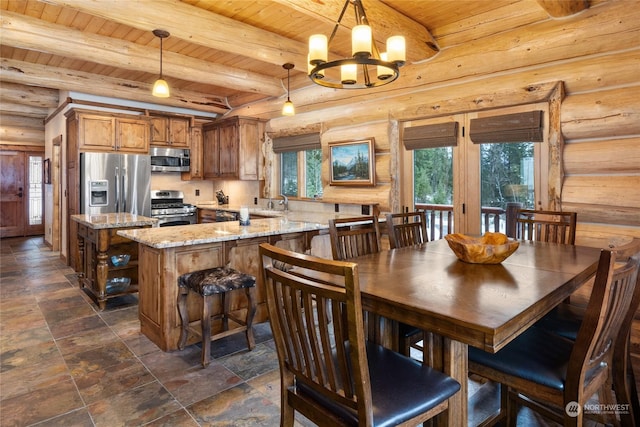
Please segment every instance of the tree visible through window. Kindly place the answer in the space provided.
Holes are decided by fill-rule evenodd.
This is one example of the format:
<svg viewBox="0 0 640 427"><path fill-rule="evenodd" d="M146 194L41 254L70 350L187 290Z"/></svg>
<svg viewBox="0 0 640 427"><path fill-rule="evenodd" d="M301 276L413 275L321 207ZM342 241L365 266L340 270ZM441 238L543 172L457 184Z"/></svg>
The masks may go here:
<svg viewBox="0 0 640 427"><path fill-rule="evenodd" d="M322 153L322 149L311 149L313 150L282 152L281 155L281 177L280 184L282 194L294 197L305 197L310 198L321 197L323 192L321 177Z"/></svg>

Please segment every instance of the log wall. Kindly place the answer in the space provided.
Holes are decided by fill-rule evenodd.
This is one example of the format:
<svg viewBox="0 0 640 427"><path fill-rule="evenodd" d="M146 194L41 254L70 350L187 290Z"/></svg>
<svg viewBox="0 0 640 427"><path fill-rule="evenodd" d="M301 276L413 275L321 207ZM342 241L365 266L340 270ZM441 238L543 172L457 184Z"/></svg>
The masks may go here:
<svg viewBox="0 0 640 427"><path fill-rule="evenodd" d="M374 137L376 141L376 188L324 187L331 200L353 201L367 198L380 204L380 210L395 209L394 195L402 184L394 181L398 171L399 131L401 122L549 100L557 84L563 85L564 93L560 110L560 130L563 140L559 161L563 170L559 202L562 209L578 211L578 243L606 246L613 236L640 236L640 72L640 11L631 11L622 1L595 5L573 17L529 24L478 40L476 44L449 46L429 61L403 67L398 81L374 90L354 91L300 90L291 96L300 113L293 117L281 117L268 113L281 106L268 103L250 106L253 114L271 116L267 131L283 133L297 128L320 127L324 151L323 180L328 183L328 143L337 140Z"/></svg>

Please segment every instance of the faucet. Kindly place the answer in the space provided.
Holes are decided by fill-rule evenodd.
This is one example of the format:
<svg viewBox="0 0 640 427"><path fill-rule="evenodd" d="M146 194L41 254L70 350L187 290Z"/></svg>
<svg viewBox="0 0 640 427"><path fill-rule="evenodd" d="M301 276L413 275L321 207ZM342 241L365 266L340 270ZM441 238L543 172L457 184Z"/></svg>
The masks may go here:
<svg viewBox="0 0 640 427"><path fill-rule="evenodd" d="M284 210L285 212L289 210L289 207L288 202L289 204L288 198L286 195L282 194L280 196L284 199L279 202L279 205L283 205L284 206Z"/></svg>

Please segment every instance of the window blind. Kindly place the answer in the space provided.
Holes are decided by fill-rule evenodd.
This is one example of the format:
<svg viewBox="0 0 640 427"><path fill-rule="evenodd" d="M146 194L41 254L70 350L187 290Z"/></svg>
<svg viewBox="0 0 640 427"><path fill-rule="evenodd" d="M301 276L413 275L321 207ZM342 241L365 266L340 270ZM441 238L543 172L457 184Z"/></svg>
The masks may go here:
<svg viewBox="0 0 640 427"><path fill-rule="evenodd" d="M402 139L405 147L408 150L443 147L453 146L457 146L458 122L447 122L438 124L410 127L403 128L403 135Z"/></svg>
<svg viewBox="0 0 640 427"><path fill-rule="evenodd" d="M311 133L309 134L305 134L283 137L273 139L273 144L272 146L274 153L290 152L295 151L303 151L317 149L321 149L320 133Z"/></svg>
<svg viewBox="0 0 640 427"><path fill-rule="evenodd" d="M470 137L473 142L477 144L484 143L528 142L542 142L544 138L543 131L544 131L542 111L538 110L528 112L474 119L471 119L470 128Z"/></svg>

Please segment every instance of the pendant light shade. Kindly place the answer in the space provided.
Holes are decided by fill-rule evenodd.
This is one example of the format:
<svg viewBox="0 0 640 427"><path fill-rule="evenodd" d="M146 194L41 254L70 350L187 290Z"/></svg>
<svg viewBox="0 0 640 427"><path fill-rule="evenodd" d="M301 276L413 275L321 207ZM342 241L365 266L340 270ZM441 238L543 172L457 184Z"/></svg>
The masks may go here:
<svg viewBox="0 0 640 427"><path fill-rule="evenodd" d="M291 116L295 115L295 109L294 105L291 101L289 96L290 92L290 70L294 68L294 64L290 63L287 63L282 66L287 70L287 101L283 105L282 111L282 115L287 116Z"/></svg>
<svg viewBox="0 0 640 427"><path fill-rule="evenodd" d="M152 92L153 96L162 98L166 98L170 96L170 91L167 82L163 79L162 66L163 39L168 37L171 34L167 31L159 29L154 29L153 33L156 37L160 38L160 75L154 84Z"/></svg>

